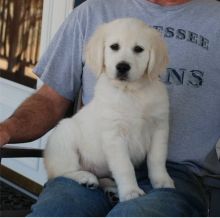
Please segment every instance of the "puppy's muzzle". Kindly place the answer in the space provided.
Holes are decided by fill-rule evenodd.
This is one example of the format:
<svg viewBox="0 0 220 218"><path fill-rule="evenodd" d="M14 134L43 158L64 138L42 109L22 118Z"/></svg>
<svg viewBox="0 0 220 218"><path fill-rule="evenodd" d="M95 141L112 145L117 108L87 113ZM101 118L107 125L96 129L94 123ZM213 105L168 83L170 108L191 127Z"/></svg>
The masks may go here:
<svg viewBox="0 0 220 218"><path fill-rule="evenodd" d="M116 67L117 71L116 76L116 78L123 81L128 79L128 77L129 73L128 73L131 68L129 64L126 62L121 62L117 64Z"/></svg>

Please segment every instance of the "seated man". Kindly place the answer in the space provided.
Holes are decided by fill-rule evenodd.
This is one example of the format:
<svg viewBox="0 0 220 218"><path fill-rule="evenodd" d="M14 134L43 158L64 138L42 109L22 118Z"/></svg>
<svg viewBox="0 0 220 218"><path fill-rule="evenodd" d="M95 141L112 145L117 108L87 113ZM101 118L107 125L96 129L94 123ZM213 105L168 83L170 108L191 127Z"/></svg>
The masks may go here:
<svg viewBox="0 0 220 218"><path fill-rule="evenodd" d="M215 0L131 0L88 0L73 11L63 24L55 36L48 49L37 66L34 70L44 82L43 87L21 105L10 118L0 124L0 146L9 143L24 142L37 139L57 124L62 118L76 95L81 83L83 84L83 102L86 106L92 97L95 78L84 64L83 47L98 25L122 17L133 17L141 19L160 31L167 43L170 57L169 67L166 73L161 79L167 85L170 98L170 131L169 150L167 168L175 183L176 189L153 189L149 181L146 169L141 167L136 171L139 186L148 194L141 197L121 203L111 202L101 189L90 190L67 178L59 177L49 181L46 185L37 203L33 206L31 216L207 216L207 205L204 188L201 182L202 176L220 174L220 167L215 150L215 146L220 136L220 118L219 114L220 102L219 88L220 84L220 64L219 60L220 54L220 27L219 23L220 17L220 3Z"/></svg>

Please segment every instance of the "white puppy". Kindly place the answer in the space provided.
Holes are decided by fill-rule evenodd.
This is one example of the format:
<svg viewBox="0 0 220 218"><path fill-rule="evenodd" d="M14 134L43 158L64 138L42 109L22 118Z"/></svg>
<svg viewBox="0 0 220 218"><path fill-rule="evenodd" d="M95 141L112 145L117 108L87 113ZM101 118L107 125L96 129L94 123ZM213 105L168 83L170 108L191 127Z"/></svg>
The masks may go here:
<svg viewBox="0 0 220 218"><path fill-rule="evenodd" d="M117 185L120 202L138 197L145 193L138 187L135 175L134 166L137 166L146 159L147 163L150 180L154 188L170 187L173 188L174 184L167 172L165 164L167 155L167 146L169 127L168 123L169 113L169 107L167 91L165 87L159 80L159 75L164 71L168 61L167 49L159 33L155 30L149 27L143 22L139 20L131 18L126 18L113 21L99 27L88 42L85 53L86 61L87 66L97 75L97 83L93 100L73 117L68 119L64 119L55 129L49 139L45 152L45 163L49 178L60 176L68 177L82 184L85 184L89 187L98 186L99 182L97 178L109 177L113 177Z"/></svg>

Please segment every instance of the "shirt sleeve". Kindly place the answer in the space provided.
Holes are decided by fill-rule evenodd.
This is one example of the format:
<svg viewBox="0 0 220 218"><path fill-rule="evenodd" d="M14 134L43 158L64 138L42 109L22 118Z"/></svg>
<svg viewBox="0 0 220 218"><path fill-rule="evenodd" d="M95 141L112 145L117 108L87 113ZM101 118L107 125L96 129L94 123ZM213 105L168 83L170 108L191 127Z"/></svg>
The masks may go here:
<svg viewBox="0 0 220 218"><path fill-rule="evenodd" d="M61 26L53 38L49 46L34 69L33 70L36 74L44 83L48 85L56 91L62 96L72 101L73 101L81 85L82 69L83 42L83 37L77 15L77 10L74 10L68 17Z"/></svg>

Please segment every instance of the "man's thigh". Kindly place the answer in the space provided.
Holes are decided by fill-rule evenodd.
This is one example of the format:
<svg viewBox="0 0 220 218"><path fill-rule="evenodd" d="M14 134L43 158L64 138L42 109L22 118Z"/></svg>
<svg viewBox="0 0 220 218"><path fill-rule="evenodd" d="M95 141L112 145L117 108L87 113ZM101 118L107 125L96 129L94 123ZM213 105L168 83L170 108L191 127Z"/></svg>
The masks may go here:
<svg viewBox="0 0 220 218"><path fill-rule="evenodd" d="M105 216L109 212L112 207L103 191L99 189L92 190L82 186L70 179L68 179L63 177L59 177L49 181L45 186L43 191L40 196L36 204L32 206L32 212L28 215L33 217L38 216L51 216L51 217L55 216L59 217L70 216Z"/></svg>
<svg viewBox="0 0 220 218"><path fill-rule="evenodd" d="M146 217L151 216L171 216L169 217L178 216L178 217L185 216L207 216L207 203L205 194L204 190L199 181L189 170L183 166L176 164L168 164L168 171L170 175L173 179L175 183L176 189L168 189L164 188L158 189L153 189L147 176L147 169L143 172L142 168L142 173L138 173L137 177L139 177L139 186L146 192L145 196L125 202L119 203L111 210L108 216L131 216L135 217L144 216Z"/></svg>

